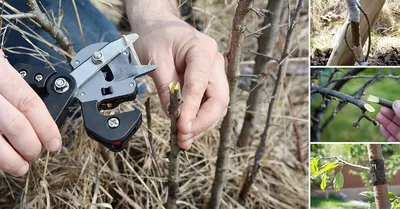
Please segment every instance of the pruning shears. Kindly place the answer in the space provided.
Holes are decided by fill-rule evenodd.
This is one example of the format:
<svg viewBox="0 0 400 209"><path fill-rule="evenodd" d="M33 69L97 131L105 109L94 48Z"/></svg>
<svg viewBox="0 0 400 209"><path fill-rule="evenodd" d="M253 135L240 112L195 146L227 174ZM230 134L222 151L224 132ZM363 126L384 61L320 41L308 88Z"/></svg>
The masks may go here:
<svg viewBox="0 0 400 209"><path fill-rule="evenodd" d="M74 100L78 100L81 107L85 129L88 135L112 151L116 152L122 151L129 141L139 128L142 122L142 116L140 111L136 109L126 112L110 115L104 115L99 111L112 109L118 107L121 103L135 100L138 90L137 83L135 79L148 73L155 70L157 66L145 65L141 65L132 44L135 41L140 37L136 34L131 34L111 42L102 42L93 44L86 47L77 53L70 63L73 69L72 73L63 69L54 70L42 69L25 64L17 64L15 68L27 82L43 100L56 123L59 127L65 120L68 113L68 108Z"/></svg>

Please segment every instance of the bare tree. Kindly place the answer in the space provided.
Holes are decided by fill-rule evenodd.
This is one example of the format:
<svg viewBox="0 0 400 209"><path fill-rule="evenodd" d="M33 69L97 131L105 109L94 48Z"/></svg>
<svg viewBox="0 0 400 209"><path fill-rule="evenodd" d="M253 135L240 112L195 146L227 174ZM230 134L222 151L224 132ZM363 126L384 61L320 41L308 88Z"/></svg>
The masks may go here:
<svg viewBox="0 0 400 209"><path fill-rule="evenodd" d="M283 9L284 1L269 1L266 9L268 12L265 16L263 26L270 26L263 31L262 35L258 39L258 49L257 54L255 60L254 70L254 74L261 75L267 74L267 65L276 50L276 45L280 27L280 22L281 16ZM259 112L260 108L262 104L264 83L253 82L251 88L252 90L247 101L247 109L242 129L237 143L239 147L243 147L248 145L254 137L255 128L257 123L258 123L259 119L254 113Z"/></svg>
<svg viewBox="0 0 400 209"><path fill-rule="evenodd" d="M237 112L237 109L234 103L237 99L237 87L240 71L239 71L242 48L246 30L246 16L250 10L250 6L253 0L239 0L238 3L233 20L232 31L230 46L230 50L227 55L228 65L228 70L227 75L229 83L230 93L230 101L228 111L223 120L220 130L220 143L218 151L218 156L216 164L215 176L212 187L211 196L207 207L210 209L219 209L222 197L222 192L227 180L226 177L227 168L229 165L229 150L232 146L233 130L233 124L234 118Z"/></svg>
<svg viewBox="0 0 400 209"><path fill-rule="evenodd" d="M239 202L244 202L252 185L253 184L259 169L260 168L259 163L264 153L265 147L268 137L268 131L271 125L271 119L274 108L275 101L276 101L281 84L286 73L285 72L287 63L287 59L290 54L292 38L293 31L297 23L297 19L299 18L301 11L303 7L303 0L298 0L295 12L292 18L289 18L289 22L287 35L283 52L281 58L279 62L280 63L277 75L277 81L275 84L270 104L269 104L266 123L263 133L261 137L260 143L255 153L253 165L248 167L247 172L246 170L244 181L241 188L239 195Z"/></svg>

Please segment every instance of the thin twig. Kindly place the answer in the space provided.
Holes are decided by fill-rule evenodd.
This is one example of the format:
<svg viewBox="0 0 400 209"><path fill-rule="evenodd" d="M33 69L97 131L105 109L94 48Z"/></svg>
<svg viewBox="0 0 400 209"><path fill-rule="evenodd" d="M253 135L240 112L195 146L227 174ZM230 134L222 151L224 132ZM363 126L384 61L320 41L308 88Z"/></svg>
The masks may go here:
<svg viewBox="0 0 400 209"><path fill-rule="evenodd" d="M334 97L339 99L347 103L350 103L356 106L362 110L363 111L365 111L374 112L374 108L370 109L370 105L359 99L355 97L327 88L326 88L312 84L311 89L312 92L318 93L324 96L329 98Z"/></svg>
<svg viewBox="0 0 400 209"><path fill-rule="evenodd" d="M272 59L279 64L279 59L272 58L276 50L277 38L279 35L279 26L284 8L284 1L269 1L266 8L270 12L265 15L263 25L272 25L268 29L264 30L262 34L258 39L258 48L256 52L248 50L253 53L256 54L254 68L254 74L263 75L265 79L271 73L268 64ZM252 141L256 132L256 125L259 121L259 117L251 112L260 112L262 101L261 101L265 96L263 87L266 79L251 83L251 89L246 105L248 108L246 111L241 131L236 144L240 147L248 146Z"/></svg>
<svg viewBox="0 0 400 209"><path fill-rule="evenodd" d="M179 166L180 162L179 159L179 155L181 150L178 144L177 134L178 134L177 122L181 112L180 108L182 103L184 102L182 97L181 92L180 84L178 83L175 85L172 81L169 85L170 97L170 103L168 107L168 113L171 120L171 124L170 141L171 150L169 154L168 182L168 192L167 209L177 209L176 201L177 202L179 186L178 180L179 176Z"/></svg>
<svg viewBox="0 0 400 209"><path fill-rule="evenodd" d="M227 171L230 164L229 154L230 154L233 143L232 139L233 137L233 123L237 112L237 108L234 104L237 100L237 92L236 92L240 71L240 65L242 48L246 29L246 17L250 10L251 4L254 0L239 0L235 13L233 21L231 38L230 49L227 55L228 65L227 77L229 82L230 96L229 108L220 128L220 144L218 150L218 156L216 164L215 174L211 192L211 197L207 205L207 209L219 209L223 195L223 188L225 187L227 180Z"/></svg>
<svg viewBox="0 0 400 209"><path fill-rule="evenodd" d="M334 156L332 157L323 157L320 159L334 159L339 162L347 166L349 166L363 170L369 170L369 167L367 167L351 163L344 160L338 157Z"/></svg>
<svg viewBox="0 0 400 209"><path fill-rule="evenodd" d="M75 52L73 48L73 44L70 41L65 35L60 28L56 27L56 25L52 23L47 16L43 13L42 12L36 0L26 0L26 4L29 11L35 15L34 19L41 25L41 27L53 37L61 47L64 50L72 56L72 57L75 56ZM66 58L69 59L69 57Z"/></svg>
<svg viewBox="0 0 400 209"><path fill-rule="evenodd" d="M264 130L262 134L260 142L255 153L254 160L251 170L248 171L241 189L239 195L239 199L243 202L247 196L255 179L259 169L260 165L260 161L264 153L268 137L268 131L272 124L271 121L272 116L276 99L284 76L285 76L285 71L287 64L287 58L290 52L293 31L296 25L302 9L304 0L298 0L296 8L293 19L289 16L288 20L290 21L288 28L284 49L282 53L281 60L282 65L279 66L277 80L275 84L270 104L269 103L267 119ZM288 13L290 15L290 9Z"/></svg>
<svg viewBox="0 0 400 209"><path fill-rule="evenodd" d="M2 19L6 19L10 20L17 19L32 18L35 18L36 16L36 14L32 13L19 13L21 14L17 14L1 15L0 18Z"/></svg>
<svg viewBox="0 0 400 209"><path fill-rule="evenodd" d="M71 0L76 14L77 21L81 36L82 40L83 46L86 47L86 43L82 27L79 14L76 4L75 0Z"/></svg>

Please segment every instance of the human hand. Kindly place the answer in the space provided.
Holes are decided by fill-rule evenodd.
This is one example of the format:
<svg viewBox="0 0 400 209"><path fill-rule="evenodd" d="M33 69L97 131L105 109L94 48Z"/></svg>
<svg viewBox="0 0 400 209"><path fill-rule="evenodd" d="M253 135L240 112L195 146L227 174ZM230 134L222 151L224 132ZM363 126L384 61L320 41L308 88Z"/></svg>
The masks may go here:
<svg viewBox="0 0 400 209"><path fill-rule="evenodd" d="M400 101L395 101L393 104L393 110L386 107L382 107L380 111L377 115L376 118L381 125L380 126L380 130L383 136L390 142L400 142Z"/></svg>
<svg viewBox="0 0 400 209"><path fill-rule="evenodd" d="M186 150L190 148L192 143L208 130L212 129L217 123L226 113L229 100L229 89L224 67L224 58L218 51L217 44L215 40L201 33L171 13L156 17L150 16L147 20L144 16L136 28L134 26L134 32L139 34L139 38L135 43L135 47L142 63L149 63L157 65L158 69L150 74L154 81L164 110L166 111L169 101L169 95L168 84L172 81L179 81L183 86L182 92L184 101L181 111L181 115L178 121L178 143L180 147Z"/></svg>
<svg viewBox="0 0 400 209"><path fill-rule="evenodd" d="M61 137L58 128L40 97L34 92L21 76L9 63L4 57L3 53L0 49L0 142L0 170L15 176L21 176L27 173L29 166L28 161L36 160L39 156L43 147L50 151L56 151L62 146Z"/></svg>

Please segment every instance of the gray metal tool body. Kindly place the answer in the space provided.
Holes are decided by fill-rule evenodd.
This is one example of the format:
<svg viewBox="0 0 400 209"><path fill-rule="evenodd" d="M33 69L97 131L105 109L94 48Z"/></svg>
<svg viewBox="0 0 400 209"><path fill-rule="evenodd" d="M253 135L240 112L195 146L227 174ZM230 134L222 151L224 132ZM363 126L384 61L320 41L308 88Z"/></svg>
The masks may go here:
<svg viewBox="0 0 400 209"><path fill-rule="evenodd" d="M76 98L80 103L86 131L89 136L113 151L121 151L126 145L129 140L136 132L141 125L142 117L141 112L136 109L127 112L111 115L103 115L100 111L118 107L122 102L133 101L136 97L138 90L137 83L135 79L148 73L156 69L156 66L151 66L141 65L132 44L138 39L138 34L130 34L112 42L95 43L86 47L79 51L71 62L71 66L75 69L70 73L55 71L45 75L38 85L38 80L33 78L41 74L33 67L22 64L15 67L36 92L41 96L57 124L60 125L65 119L68 106Z"/></svg>

